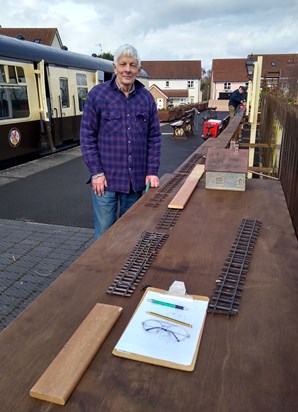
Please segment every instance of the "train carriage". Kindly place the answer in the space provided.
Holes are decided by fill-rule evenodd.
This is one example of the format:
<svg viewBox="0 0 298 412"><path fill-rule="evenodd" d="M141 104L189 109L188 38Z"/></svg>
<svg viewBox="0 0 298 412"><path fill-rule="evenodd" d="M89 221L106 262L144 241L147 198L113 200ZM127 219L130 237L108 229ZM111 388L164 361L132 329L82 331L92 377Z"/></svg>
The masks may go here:
<svg viewBox="0 0 298 412"><path fill-rule="evenodd" d="M88 91L95 85L111 78L113 73L113 65L112 61L76 53L5 36L0 35L0 167L7 167L20 162L30 156L30 158L50 153L62 148L79 143L79 129L82 112ZM143 70L140 77L144 79L148 76Z"/></svg>

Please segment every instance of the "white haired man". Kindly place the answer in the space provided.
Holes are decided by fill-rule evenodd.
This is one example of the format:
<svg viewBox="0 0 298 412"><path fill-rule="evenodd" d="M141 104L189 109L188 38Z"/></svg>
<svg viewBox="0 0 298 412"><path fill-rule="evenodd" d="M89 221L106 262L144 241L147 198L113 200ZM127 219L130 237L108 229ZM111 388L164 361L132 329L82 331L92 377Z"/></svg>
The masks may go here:
<svg viewBox="0 0 298 412"><path fill-rule="evenodd" d="M94 87L88 94L84 108L81 124L80 139L82 154L90 175L94 213L95 239L99 238L104 232L140 198L147 183L153 188L159 187L158 173L160 157L161 136L156 104L152 95L137 78L141 71L141 62L137 50L129 44L125 44L117 49L114 55L114 76L108 81Z"/></svg>

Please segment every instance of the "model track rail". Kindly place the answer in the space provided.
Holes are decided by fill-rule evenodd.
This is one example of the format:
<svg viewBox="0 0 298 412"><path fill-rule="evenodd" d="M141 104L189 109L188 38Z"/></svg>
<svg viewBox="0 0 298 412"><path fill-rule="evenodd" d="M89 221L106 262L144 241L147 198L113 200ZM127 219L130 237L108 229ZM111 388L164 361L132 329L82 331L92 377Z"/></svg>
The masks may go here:
<svg viewBox="0 0 298 412"><path fill-rule="evenodd" d="M209 303L207 313L218 314L234 315L238 314L239 299L241 295L246 276L249 266L254 246L261 228L261 222L255 219L243 219L239 227L237 234L222 270L216 282L217 284Z"/></svg>
<svg viewBox="0 0 298 412"><path fill-rule="evenodd" d="M195 153L190 157L188 161L183 164L182 167L179 168L177 172L180 174L190 174L193 169L196 165L197 164L205 164L206 159L206 155L205 154L201 154Z"/></svg>
<svg viewBox="0 0 298 412"><path fill-rule="evenodd" d="M130 297L136 288L136 287L141 280L160 249L168 238L168 234L144 231L142 234L138 242L134 248L128 260L112 284L106 292L109 294L118 295L126 297Z"/></svg>
<svg viewBox="0 0 298 412"><path fill-rule="evenodd" d="M181 209L167 209L163 216L160 219L156 226L156 228L163 229L169 229L173 227L174 227L180 216L182 211Z"/></svg>

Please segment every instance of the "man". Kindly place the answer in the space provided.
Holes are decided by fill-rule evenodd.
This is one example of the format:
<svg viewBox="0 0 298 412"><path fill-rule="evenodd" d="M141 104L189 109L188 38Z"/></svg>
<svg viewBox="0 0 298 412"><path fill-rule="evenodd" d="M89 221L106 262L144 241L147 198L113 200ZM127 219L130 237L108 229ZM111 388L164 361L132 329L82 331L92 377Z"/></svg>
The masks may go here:
<svg viewBox="0 0 298 412"><path fill-rule="evenodd" d="M156 104L152 95L137 78L141 70L141 62L137 51L133 46L126 44L117 49L114 55L114 75L112 79L93 88L88 94L84 108L81 124L80 140L83 157L91 177L92 195L94 213L95 239L99 238L116 220L119 215L123 215L141 196L146 185L155 188L159 186L158 172L160 160L160 149L161 143L160 126L158 118Z"/></svg>
<svg viewBox="0 0 298 412"><path fill-rule="evenodd" d="M235 113L240 105L244 103L244 94L246 90L247 89L243 86L240 86L239 88L234 91L233 92L230 97L229 102L229 108L230 120L234 119Z"/></svg>

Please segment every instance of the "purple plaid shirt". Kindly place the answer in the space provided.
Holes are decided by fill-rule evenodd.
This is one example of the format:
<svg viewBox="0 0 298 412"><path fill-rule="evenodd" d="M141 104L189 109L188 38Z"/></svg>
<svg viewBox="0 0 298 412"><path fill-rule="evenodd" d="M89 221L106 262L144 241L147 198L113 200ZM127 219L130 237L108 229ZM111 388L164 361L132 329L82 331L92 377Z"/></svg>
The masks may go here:
<svg viewBox="0 0 298 412"><path fill-rule="evenodd" d="M88 94L81 122L80 140L83 157L91 176L104 171L107 181L107 190L129 193L131 186L135 192L145 188L145 176L150 175L158 175L161 141L160 128L155 101L150 92L138 80L134 82L134 89L127 98L118 87L113 76L111 80L94 87Z"/></svg>

